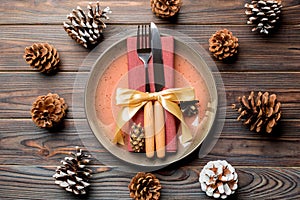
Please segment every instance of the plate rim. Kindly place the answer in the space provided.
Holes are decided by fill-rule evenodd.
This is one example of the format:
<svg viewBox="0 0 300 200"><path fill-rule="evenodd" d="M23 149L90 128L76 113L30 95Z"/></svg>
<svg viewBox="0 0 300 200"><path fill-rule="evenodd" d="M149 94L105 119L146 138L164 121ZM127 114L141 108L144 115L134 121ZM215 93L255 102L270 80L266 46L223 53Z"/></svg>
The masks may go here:
<svg viewBox="0 0 300 200"><path fill-rule="evenodd" d="M113 48L117 45L123 42L126 44L127 37L136 36L132 33L124 37L113 43L100 55L94 63L90 71L84 91L84 109L87 119L88 124L93 134L97 139L98 141L109 153L122 161L135 166L146 167L151 167L154 165L148 166L150 165L143 165L143 162L135 163L130 162L122 158L122 152L119 156L109 149L112 145L115 149L117 144L113 144L107 137L108 136L102 137L107 139L110 143L103 143L103 140L99 139L95 132L95 127L93 123L90 122L94 121L91 119L94 115L92 117L88 109L91 104L93 108L95 104L95 98L93 98L92 104L88 103L88 93L88 89L92 81L91 77L94 75L94 72L97 67L98 62ZM215 94L214 97L214 105L215 111L213 112L213 116L210 122L211 122L208 128L207 133L196 145L193 145L192 150L188 148L188 152L186 153L187 150L176 159L165 163L161 163L154 166L155 167L163 167L172 164L181 160L187 157L199 147L207 137L211 130L212 126L215 121L218 104L218 91L216 86L216 82L211 70L197 50L190 45L185 43L184 41L174 35L174 42L179 42L186 47L196 54L198 58L202 61L207 71L210 75L210 78L214 81L212 81ZM96 73L99 74L97 84L95 84L97 89L99 81L103 72L107 69L108 65L103 68L102 73ZM211 92L209 88L205 78L203 78L208 89L210 96ZM197 66L194 66L197 71L202 75ZM167 36L170 34L166 34L162 32L162 36ZM96 121L101 121L96 116ZM120 150L125 151L124 148ZM93 96L95 97L95 92ZM176 49L173 51L176 52ZM125 53L127 52L122 52Z"/></svg>

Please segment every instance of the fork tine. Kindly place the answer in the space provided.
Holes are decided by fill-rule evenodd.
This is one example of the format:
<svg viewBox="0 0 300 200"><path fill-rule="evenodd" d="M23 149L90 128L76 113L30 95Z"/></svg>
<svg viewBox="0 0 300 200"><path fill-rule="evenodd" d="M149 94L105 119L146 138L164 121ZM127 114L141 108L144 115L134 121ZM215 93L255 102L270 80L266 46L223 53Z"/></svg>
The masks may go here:
<svg viewBox="0 0 300 200"><path fill-rule="evenodd" d="M145 25L138 25L137 36L137 53L140 60L144 63L145 73L145 90L146 92L150 92L149 77L148 67L148 63L152 55L151 52L151 46L150 44L151 40L150 25L149 25L143 24Z"/></svg>
<svg viewBox="0 0 300 200"><path fill-rule="evenodd" d="M150 25L138 25L137 36L137 49L141 49L150 48L151 40L151 36Z"/></svg>
<svg viewBox="0 0 300 200"><path fill-rule="evenodd" d="M145 34L146 32L145 36L145 40L146 48L149 48L148 37L149 39L149 32L148 25L145 25Z"/></svg>
<svg viewBox="0 0 300 200"><path fill-rule="evenodd" d="M151 36L150 25L148 25L148 33L149 31L148 38L148 46L150 49L151 45Z"/></svg>
<svg viewBox="0 0 300 200"><path fill-rule="evenodd" d="M145 25L143 25L142 32L142 44L143 44L142 48L146 48L146 39L145 41L146 35L146 30Z"/></svg>
<svg viewBox="0 0 300 200"><path fill-rule="evenodd" d="M146 32L145 36L145 40L146 48L150 47L148 45L148 36L149 34L147 29L147 25L145 25L145 34Z"/></svg>
<svg viewBox="0 0 300 200"><path fill-rule="evenodd" d="M137 49L140 49L140 25L138 25L137 36Z"/></svg>

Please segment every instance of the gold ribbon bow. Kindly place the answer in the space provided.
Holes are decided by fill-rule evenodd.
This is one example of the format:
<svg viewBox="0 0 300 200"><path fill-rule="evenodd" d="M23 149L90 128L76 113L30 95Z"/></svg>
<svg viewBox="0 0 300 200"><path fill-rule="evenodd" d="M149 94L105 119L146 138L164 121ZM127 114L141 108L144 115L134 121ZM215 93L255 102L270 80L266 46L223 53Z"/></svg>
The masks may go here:
<svg viewBox="0 0 300 200"><path fill-rule="evenodd" d="M117 118L117 125L113 143L118 144L124 145L124 140L121 132L121 128L149 101L159 101L163 108L172 114L181 121L182 133L182 141L183 143L187 142L192 139L192 135L184 120L182 113L178 105L179 101L189 101L194 100L195 96L194 89L190 87L185 88L173 88L160 91L161 92L147 93L131 89L122 88L118 88L116 94L116 105L123 106Z"/></svg>

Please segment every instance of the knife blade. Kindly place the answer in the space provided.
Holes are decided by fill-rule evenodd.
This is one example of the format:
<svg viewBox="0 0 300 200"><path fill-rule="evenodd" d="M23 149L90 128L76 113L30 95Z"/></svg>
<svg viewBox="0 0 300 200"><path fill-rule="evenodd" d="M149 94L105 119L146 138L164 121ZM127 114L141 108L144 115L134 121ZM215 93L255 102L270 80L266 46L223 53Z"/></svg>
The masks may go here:
<svg viewBox="0 0 300 200"><path fill-rule="evenodd" d="M151 44L152 54L153 64L154 76L155 92L162 91L165 86L164 68L162 54L162 48L160 34L158 29L155 24L151 21ZM157 101L155 101L153 111L154 109L154 130L155 144L157 156L159 158L164 158L165 156L165 123L164 110L161 104Z"/></svg>
<svg viewBox="0 0 300 200"><path fill-rule="evenodd" d="M152 54L153 64L154 76L155 90L156 92L160 91L165 87L165 83L164 68L162 54L162 46L161 42L160 33L156 25L155 25L152 21L150 26L151 28L151 42Z"/></svg>

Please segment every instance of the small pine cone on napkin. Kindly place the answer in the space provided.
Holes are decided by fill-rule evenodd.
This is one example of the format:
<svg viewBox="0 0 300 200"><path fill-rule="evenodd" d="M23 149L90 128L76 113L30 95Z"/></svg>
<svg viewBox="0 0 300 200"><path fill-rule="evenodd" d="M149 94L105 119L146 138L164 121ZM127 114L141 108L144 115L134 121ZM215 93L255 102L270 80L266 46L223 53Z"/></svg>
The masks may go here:
<svg viewBox="0 0 300 200"><path fill-rule="evenodd" d="M60 60L59 58L59 54L55 48L51 45L47 43L36 43L31 46L25 48L25 53L23 57L28 64L33 68L43 73L50 74L54 72L58 69L58 64Z"/></svg>
<svg viewBox="0 0 300 200"><path fill-rule="evenodd" d="M36 101L32 104L31 114L33 122L39 127L44 128L51 128L56 125L58 125L62 120L65 117L67 108L68 107L63 98L60 98L58 94L54 94L50 93L48 95L42 96L37 97Z"/></svg>
<svg viewBox="0 0 300 200"><path fill-rule="evenodd" d="M65 22L63 24L64 29L72 39L73 39L78 43L82 45L86 48L90 48L92 47L102 40L103 36L103 30L107 27L103 20L104 19L108 19L110 18L106 15L111 12L109 7L107 7L102 10L101 11L99 2L97 2L96 5L92 5L90 2L87 7L88 11L87 13L83 12L83 11L78 5L77 9L73 9L72 13L70 13L67 17L70 21L69 23Z"/></svg>
<svg viewBox="0 0 300 200"><path fill-rule="evenodd" d="M252 0L251 3L246 3L245 6L246 10L245 13L248 18L247 24L253 24L254 26L255 27L251 30L254 31L259 31L260 33L269 34L269 31L273 29L275 27L279 20L281 12L282 4L281 6L281 1L273 0Z"/></svg>
<svg viewBox="0 0 300 200"><path fill-rule="evenodd" d="M198 114L198 105L196 105L200 102L198 100L195 100L191 101L184 101L180 102L179 107L180 105L181 112L182 112L184 116L190 117Z"/></svg>
<svg viewBox="0 0 300 200"><path fill-rule="evenodd" d="M238 176L234 169L227 161L223 160L219 160L215 161L211 161L206 164L200 173L199 180L201 187L202 191L206 192L207 195L216 198L220 198L224 199L228 196L235 193L235 191L238 187Z"/></svg>
<svg viewBox="0 0 300 200"><path fill-rule="evenodd" d="M133 177L129 185L130 197L136 200L158 200L160 197L160 191L162 187L161 186L160 182L156 177L156 176L150 173L138 172L135 177Z"/></svg>
<svg viewBox="0 0 300 200"><path fill-rule="evenodd" d="M239 121L244 118L244 124L250 127L251 131L271 133L273 129L281 118L281 104L282 103L278 102L276 94L269 95L268 91L263 93L259 91L256 97L254 91L252 91L247 99L246 96L238 97L238 100L241 106L241 107L237 108L237 106L233 103L233 109L237 109L240 114L237 120Z"/></svg>
<svg viewBox="0 0 300 200"><path fill-rule="evenodd" d="M213 34L209 40L209 51L213 53L214 57L218 59L219 60L224 60L232 57L237 54L237 49L239 45L238 42L238 38L234 36L233 36L232 32L231 32L226 29L225 29L217 31L215 34Z"/></svg>
<svg viewBox="0 0 300 200"><path fill-rule="evenodd" d="M151 8L153 13L157 16L163 18L170 18L174 16L179 12L182 5L182 0L150 0Z"/></svg>
<svg viewBox="0 0 300 200"><path fill-rule="evenodd" d="M61 162L61 166L58 166L54 175L53 176L55 179L55 183L66 190L66 191L71 192L77 195L82 195L86 194L86 190L90 185L89 180L91 176L92 170L87 168L86 169L86 165L90 163L90 158L91 156L86 154L78 147L76 147L76 151L75 153L71 153L71 156L65 157Z"/></svg>
<svg viewBox="0 0 300 200"><path fill-rule="evenodd" d="M130 143L132 148L134 152L143 152L145 147L145 138L144 129L141 125L141 123L138 124L134 123L133 123L131 127L130 134Z"/></svg>

